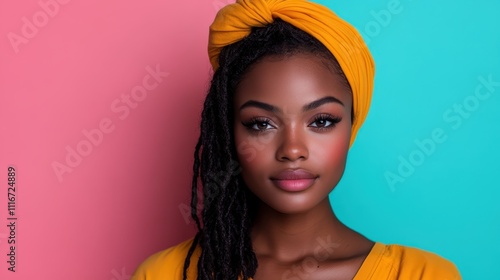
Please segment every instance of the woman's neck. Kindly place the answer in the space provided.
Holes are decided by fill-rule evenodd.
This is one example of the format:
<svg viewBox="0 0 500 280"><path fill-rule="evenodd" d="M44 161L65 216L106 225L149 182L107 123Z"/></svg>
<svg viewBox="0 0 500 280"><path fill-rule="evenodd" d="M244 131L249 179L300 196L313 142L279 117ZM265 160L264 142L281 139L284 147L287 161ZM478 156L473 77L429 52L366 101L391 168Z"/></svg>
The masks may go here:
<svg viewBox="0 0 500 280"><path fill-rule="evenodd" d="M354 232L348 228L338 220L332 209L328 197L325 200L309 211L304 213L288 214L279 213L265 204L260 206L253 226L251 236L254 250L257 255L269 257L286 262L296 260L308 255L312 255L321 250L328 252L331 257L335 258L335 255L342 256L343 247L347 244L346 238Z"/></svg>

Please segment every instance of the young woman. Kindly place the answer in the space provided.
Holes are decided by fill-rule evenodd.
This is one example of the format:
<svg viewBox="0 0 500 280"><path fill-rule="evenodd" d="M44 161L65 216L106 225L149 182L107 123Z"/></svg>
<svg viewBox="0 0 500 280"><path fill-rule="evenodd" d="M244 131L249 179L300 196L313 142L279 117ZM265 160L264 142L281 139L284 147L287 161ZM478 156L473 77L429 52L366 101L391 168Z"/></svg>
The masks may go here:
<svg viewBox="0 0 500 280"><path fill-rule="evenodd" d="M443 279L462 279L454 264L438 255L415 248L372 241L341 223L331 208L328 195L340 180L344 172L348 151L368 112L373 87L374 67L372 58L358 31L323 6L303 0L239 0L234 4L228 5L219 12L210 28L209 53L214 72L212 82L203 108L200 138L196 147L192 188L192 217L199 228L196 236L175 246L152 255L137 268L132 280L175 279L291 279Z"/></svg>

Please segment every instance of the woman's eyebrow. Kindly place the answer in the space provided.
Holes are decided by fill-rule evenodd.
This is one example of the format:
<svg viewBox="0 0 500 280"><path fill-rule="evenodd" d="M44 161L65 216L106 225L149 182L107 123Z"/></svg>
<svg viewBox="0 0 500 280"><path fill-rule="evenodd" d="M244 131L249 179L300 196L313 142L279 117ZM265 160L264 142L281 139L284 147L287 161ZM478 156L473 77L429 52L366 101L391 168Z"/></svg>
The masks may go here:
<svg viewBox="0 0 500 280"><path fill-rule="evenodd" d="M246 102L240 107L240 111L245 108L250 107L254 107L258 108L274 113L282 113L282 110L275 106L263 102L252 100L250 100ZM305 105L303 107L302 111L304 112L312 110L318 107L327 103L337 103L343 106L345 105L338 99L332 96L327 96L322 98Z"/></svg>
<svg viewBox="0 0 500 280"><path fill-rule="evenodd" d="M338 103L343 106L345 107L343 103L338 99L332 96L327 96L312 102L304 106L303 107L303 112L305 112L316 108L324 104L329 103Z"/></svg>
<svg viewBox="0 0 500 280"><path fill-rule="evenodd" d="M254 107L258 108L274 113L282 113L282 110L272 105L263 102L252 100L250 100L246 102L240 107L240 111L245 108Z"/></svg>

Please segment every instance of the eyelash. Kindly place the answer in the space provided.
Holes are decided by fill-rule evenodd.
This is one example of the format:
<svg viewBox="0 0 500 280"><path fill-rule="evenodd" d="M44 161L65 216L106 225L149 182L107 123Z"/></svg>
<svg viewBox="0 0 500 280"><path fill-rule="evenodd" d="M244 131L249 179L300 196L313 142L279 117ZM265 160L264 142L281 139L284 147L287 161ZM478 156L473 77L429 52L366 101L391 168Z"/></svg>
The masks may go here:
<svg viewBox="0 0 500 280"><path fill-rule="evenodd" d="M319 121L326 121L331 123L331 124L325 127L312 127L319 131L327 131L333 129L337 123L338 123L342 120L340 117L336 117L329 114L322 114L315 116L315 117L312 123L315 123ZM250 121L241 123L245 126L246 128L252 132L256 133L260 133L265 131L268 129L254 129L253 126L257 124L263 124L270 125L270 119L259 117L255 117L250 120Z"/></svg>
<svg viewBox="0 0 500 280"><path fill-rule="evenodd" d="M333 129L337 123L338 123L342 120L341 119L340 117L333 116L329 114L320 114L315 117L313 123L320 121L328 121L332 123L329 126L325 127L319 127L316 129L323 131L321 130L326 130Z"/></svg>

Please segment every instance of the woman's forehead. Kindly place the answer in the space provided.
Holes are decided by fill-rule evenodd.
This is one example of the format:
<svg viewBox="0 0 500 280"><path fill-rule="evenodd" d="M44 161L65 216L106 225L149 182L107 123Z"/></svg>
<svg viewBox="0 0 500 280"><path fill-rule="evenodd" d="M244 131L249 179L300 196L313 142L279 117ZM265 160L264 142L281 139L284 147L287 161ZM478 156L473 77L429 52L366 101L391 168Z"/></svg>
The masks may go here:
<svg viewBox="0 0 500 280"><path fill-rule="evenodd" d="M330 96L338 100L340 104L350 107L352 103L352 97L344 82L342 77L338 74L333 72L321 59L314 55L304 54L298 54L291 56L282 58L272 57L266 58L257 63L248 71L236 89L234 102L241 105L250 100L255 100L275 105L279 108L281 106L289 106L302 108L304 105L325 97Z"/></svg>

